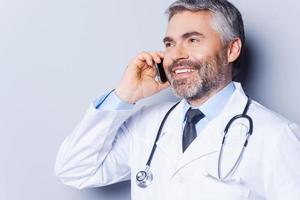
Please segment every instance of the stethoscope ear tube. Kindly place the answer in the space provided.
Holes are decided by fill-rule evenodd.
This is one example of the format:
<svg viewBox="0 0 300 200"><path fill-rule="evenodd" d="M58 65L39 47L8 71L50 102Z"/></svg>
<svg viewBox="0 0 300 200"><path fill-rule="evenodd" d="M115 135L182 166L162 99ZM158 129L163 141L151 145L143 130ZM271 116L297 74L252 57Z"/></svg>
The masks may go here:
<svg viewBox="0 0 300 200"><path fill-rule="evenodd" d="M248 120L249 124L249 129L246 134L247 136L248 134L251 135L253 131L253 121L251 117L249 115L245 114L241 114L237 115L230 119L230 120L226 126L224 130L225 137L230 127L235 120L244 118ZM224 141L223 139L222 144Z"/></svg>
<svg viewBox="0 0 300 200"><path fill-rule="evenodd" d="M226 135L231 125L234 121L238 119L245 118L248 120L249 124L249 129L247 133L251 135L253 131L253 122L250 116L248 115L247 114L249 107L251 103L251 99L249 98L248 97L247 103L244 109L242 114L237 115L231 118L229 122L227 124L224 130L224 134Z"/></svg>

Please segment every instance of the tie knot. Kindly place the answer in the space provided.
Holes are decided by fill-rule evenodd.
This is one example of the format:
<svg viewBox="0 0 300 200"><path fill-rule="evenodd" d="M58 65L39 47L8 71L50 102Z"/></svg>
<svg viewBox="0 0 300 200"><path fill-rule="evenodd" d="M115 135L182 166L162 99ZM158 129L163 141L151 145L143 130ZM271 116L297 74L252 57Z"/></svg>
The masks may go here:
<svg viewBox="0 0 300 200"><path fill-rule="evenodd" d="M205 115L198 109L191 109L191 108L187 111L186 116L187 123L191 123L195 124L199 122Z"/></svg>

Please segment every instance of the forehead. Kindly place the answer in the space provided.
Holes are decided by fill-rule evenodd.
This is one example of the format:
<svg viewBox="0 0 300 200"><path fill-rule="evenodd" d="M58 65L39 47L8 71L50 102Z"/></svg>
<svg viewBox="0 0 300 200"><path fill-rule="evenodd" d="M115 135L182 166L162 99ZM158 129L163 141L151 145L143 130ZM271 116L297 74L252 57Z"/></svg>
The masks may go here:
<svg viewBox="0 0 300 200"><path fill-rule="evenodd" d="M213 13L210 11L199 11L195 12L187 11L183 11L174 15L170 20L167 27L166 36L173 37L178 37L183 34L187 32L192 32L194 31L199 32L203 34L211 34L212 32L216 32L213 28Z"/></svg>

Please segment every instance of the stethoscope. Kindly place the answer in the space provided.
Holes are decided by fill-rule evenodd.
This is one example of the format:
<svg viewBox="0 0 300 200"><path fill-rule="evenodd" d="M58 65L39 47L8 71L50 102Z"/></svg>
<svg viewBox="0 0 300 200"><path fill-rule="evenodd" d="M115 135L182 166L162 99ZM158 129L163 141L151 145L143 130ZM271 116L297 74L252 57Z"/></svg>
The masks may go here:
<svg viewBox="0 0 300 200"><path fill-rule="evenodd" d="M210 174L207 174L207 176L212 178L215 180L223 182L227 182L232 181L228 179L233 174L235 170L238 166L241 160L246 147L247 147L248 142L249 138L252 134L253 130L253 123L252 119L248 114L247 116L247 112L251 103L251 99L249 98L248 97L247 103L242 113L235 116L231 118L225 127L224 132L224 133L218 158L218 177L216 177ZM222 176L221 169L222 160L223 156L223 149L227 134L230 127L233 123L234 121L238 119L242 119L243 118L247 120L248 120L249 126L249 127L246 134L246 138L243 145L238 157L233 165L226 175ZM146 164L145 170L143 170L139 171L136 175L136 182L139 187L144 188L148 186L152 183L153 179L153 175L150 169L151 162L155 151L157 146L156 143L157 143L160 136L165 123L168 117L171 112L180 102L177 102L176 104L171 107L165 115L161 123L158 131L152 148L151 153Z"/></svg>

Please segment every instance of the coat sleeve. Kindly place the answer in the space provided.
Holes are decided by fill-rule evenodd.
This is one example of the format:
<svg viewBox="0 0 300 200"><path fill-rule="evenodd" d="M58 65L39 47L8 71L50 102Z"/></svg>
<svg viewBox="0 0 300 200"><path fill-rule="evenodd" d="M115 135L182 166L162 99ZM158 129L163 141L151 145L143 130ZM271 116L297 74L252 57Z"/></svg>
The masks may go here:
<svg viewBox="0 0 300 200"><path fill-rule="evenodd" d="M265 180L265 190L267 194L267 199L274 200L280 200L285 199L292 200L296 200L300 199L300 134L300 128L295 124L288 124L281 128L282 133L277 135L273 143L264 145L269 145L269 150L268 154L265 158L264 163L265 168L264 172ZM272 141L271 137L269 141Z"/></svg>
<svg viewBox="0 0 300 200"><path fill-rule="evenodd" d="M80 189L85 188L102 186L130 179L130 154L132 143L132 136L128 130L126 121L132 113L127 110L120 111L102 110L95 109L93 105L91 105L84 117L74 130L63 142L60 148L56 159L55 168L55 174L60 180L64 184Z"/></svg>

